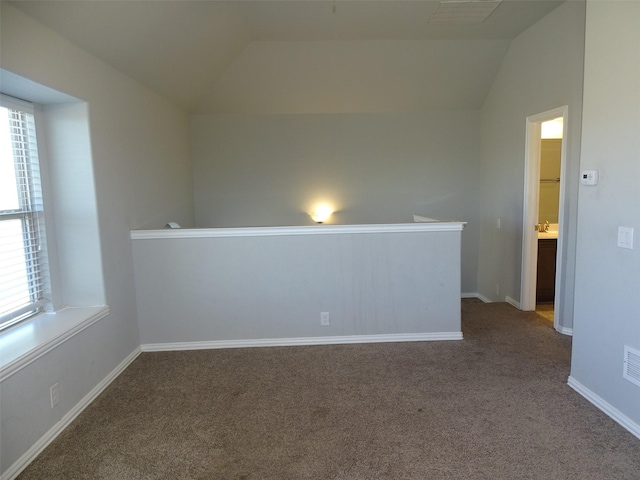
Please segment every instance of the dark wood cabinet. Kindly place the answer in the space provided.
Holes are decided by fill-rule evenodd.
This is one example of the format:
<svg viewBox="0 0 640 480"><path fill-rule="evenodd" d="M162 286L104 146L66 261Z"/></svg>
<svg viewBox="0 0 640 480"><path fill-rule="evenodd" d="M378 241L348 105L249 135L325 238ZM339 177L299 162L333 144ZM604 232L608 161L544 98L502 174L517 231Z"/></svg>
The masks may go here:
<svg viewBox="0 0 640 480"><path fill-rule="evenodd" d="M555 292L556 256L557 243L557 239L538 239L537 281L536 286L536 303L554 302Z"/></svg>

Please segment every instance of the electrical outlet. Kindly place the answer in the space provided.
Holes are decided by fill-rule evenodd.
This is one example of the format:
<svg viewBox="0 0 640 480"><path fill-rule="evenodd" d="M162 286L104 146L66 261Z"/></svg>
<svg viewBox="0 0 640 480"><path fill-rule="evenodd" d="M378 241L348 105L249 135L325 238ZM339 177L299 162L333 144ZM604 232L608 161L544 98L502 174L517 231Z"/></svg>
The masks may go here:
<svg viewBox="0 0 640 480"><path fill-rule="evenodd" d="M330 325L329 316L329 312L321 312L320 317L320 322L321 326L328 326Z"/></svg>
<svg viewBox="0 0 640 480"><path fill-rule="evenodd" d="M502 219L498 218L497 217L496 224L497 229L501 229L501 220Z"/></svg>
<svg viewBox="0 0 640 480"><path fill-rule="evenodd" d="M618 237L617 246L621 248L633 249L633 237L634 229L631 227L624 227L620 226L618 229Z"/></svg>
<svg viewBox="0 0 640 480"><path fill-rule="evenodd" d="M59 390L59 386L58 382L55 382L50 388L50 392L51 408L53 408L57 405L59 404L60 400Z"/></svg>

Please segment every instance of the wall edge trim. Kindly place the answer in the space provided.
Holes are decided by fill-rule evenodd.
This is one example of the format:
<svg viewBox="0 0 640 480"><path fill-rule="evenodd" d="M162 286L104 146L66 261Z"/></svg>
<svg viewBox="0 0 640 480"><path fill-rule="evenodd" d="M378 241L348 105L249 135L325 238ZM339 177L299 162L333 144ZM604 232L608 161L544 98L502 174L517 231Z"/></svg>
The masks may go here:
<svg viewBox="0 0 640 480"><path fill-rule="evenodd" d="M521 310L521 307L520 302L507 295L505 298L505 302L520 310Z"/></svg>
<svg viewBox="0 0 640 480"><path fill-rule="evenodd" d="M138 346L113 370L55 424L33 445L4 472L0 476L0 480L13 480L61 433L70 425L72 421L104 391L141 353L142 349Z"/></svg>
<svg viewBox="0 0 640 480"><path fill-rule="evenodd" d="M461 294L461 298L463 299L467 299L474 298L482 300L477 292L462 292Z"/></svg>
<svg viewBox="0 0 640 480"><path fill-rule="evenodd" d="M466 222L434 222L430 223L407 223L391 224L341 225L289 226L259 227L204 228L186 229L140 230L130 230L131 240L173 239L180 238L215 238L238 237L256 237L302 235L353 234L380 233L440 232L455 231L462 231Z"/></svg>
<svg viewBox="0 0 640 480"><path fill-rule="evenodd" d="M477 294L477 298L481 300L482 302L487 303L493 303L493 301L489 298L479 293Z"/></svg>
<svg viewBox="0 0 640 480"><path fill-rule="evenodd" d="M573 376L569 376L567 384L578 393L604 413L640 440L640 425L627 416L622 412L601 397L578 381Z"/></svg>
<svg viewBox="0 0 640 480"><path fill-rule="evenodd" d="M68 328L61 329L49 338L44 340L39 344L13 359L2 363L0 367L0 383L6 379L40 358L49 352L57 348L68 340L110 314L110 308L106 305L92 307L66 307L53 314L62 317L68 317L68 313L74 316L78 316L78 320L72 322ZM33 319L25 321L26 326L30 321L34 322L43 319L48 319L52 314L44 313ZM20 328L22 324L15 327Z"/></svg>
<svg viewBox="0 0 640 480"><path fill-rule="evenodd" d="M573 336L573 329L571 328L561 326L557 326L559 327L555 328L557 332L561 333L561 334L569 336Z"/></svg>
<svg viewBox="0 0 640 480"><path fill-rule="evenodd" d="M436 333L401 334L375 335L364 335L321 337L308 337L286 338L227 340L185 342L155 343L141 344L142 352L192 350L244 348L321 345L344 344L400 342L463 340L462 332L438 332Z"/></svg>

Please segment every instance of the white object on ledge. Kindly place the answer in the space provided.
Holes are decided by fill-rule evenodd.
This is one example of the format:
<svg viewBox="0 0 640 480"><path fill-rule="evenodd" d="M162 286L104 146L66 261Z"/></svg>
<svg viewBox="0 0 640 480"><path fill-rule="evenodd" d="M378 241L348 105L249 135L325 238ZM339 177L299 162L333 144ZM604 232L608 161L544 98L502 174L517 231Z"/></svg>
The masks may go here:
<svg viewBox="0 0 640 480"><path fill-rule="evenodd" d="M440 222L440 220L422 216L413 214L413 221L416 223L425 223Z"/></svg>

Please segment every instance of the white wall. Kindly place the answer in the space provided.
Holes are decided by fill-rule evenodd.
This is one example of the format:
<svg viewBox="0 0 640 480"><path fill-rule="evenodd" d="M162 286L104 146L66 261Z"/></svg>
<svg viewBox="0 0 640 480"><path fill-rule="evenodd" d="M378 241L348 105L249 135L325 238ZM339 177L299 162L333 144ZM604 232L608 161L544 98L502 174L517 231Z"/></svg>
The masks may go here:
<svg viewBox="0 0 640 480"><path fill-rule="evenodd" d="M327 201L334 204L337 211L328 222L339 224L386 223L412 222L412 214L469 222L463 232L462 275L462 291L476 292L477 236L477 193L479 137L479 111L442 111L418 113L287 115L195 115L191 117L191 130L196 220L197 227L304 225L313 223L307 214L317 201Z"/></svg>
<svg viewBox="0 0 640 480"><path fill-rule="evenodd" d="M92 159L88 108L86 102L76 102L45 106L43 116L37 117L39 149L42 169L47 172L48 183L43 182L47 217L46 230L48 241L50 275L53 288L53 305L55 309L65 306L93 306L106 304L105 295Z"/></svg>
<svg viewBox="0 0 640 480"><path fill-rule="evenodd" d="M475 264L479 267L477 290L491 299L519 298L521 260L525 117L563 105L569 105L568 176L573 179L566 192L565 245L562 325L570 329L575 314L572 378L639 425L639 388L621 378L623 345L640 348L640 275L637 240L640 226L638 189L639 71L637 51L640 13L638 2L588 2L583 157L579 165L581 141L584 4L569 1L514 40L482 110L391 114L244 116L194 116L190 133L186 114L3 2L2 7L2 67L88 102L105 294L112 314L1 383L1 432L0 471L4 471L140 344L129 229L162 227L169 219L193 227L192 180L199 226L302 224L309 221L305 213L314 201L328 195L338 203L337 223L406 221L415 213L469 221L463 235L463 291L476 291ZM577 207L579 168L600 168L601 185L580 191L580 211ZM636 250L622 250L614 245L619 224L636 228ZM56 409L49 408L49 385L60 380L62 401ZM189 133L192 137L194 177L190 173ZM502 230L495 230L495 218L502 218ZM502 286L499 297L493 292L496 282Z"/></svg>
<svg viewBox="0 0 640 480"><path fill-rule="evenodd" d="M571 381L577 383L591 399L624 415L640 438L640 388L622 377L624 344L640 351L640 88L640 55L640 2L589 1L587 7L583 128L581 169L599 169L600 179L598 186L580 186L579 198L578 235L575 298L575 311ZM617 248L617 226L634 227L634 250Z"/></svg>
<svg viewBox="0 0 640 480"><path fill-rule="evenodd" d="M145 238L134 239L133 251L139 319L143 348L162 349L249 345L258 340L274 344L306 344L310 342L331 343L355 336L362 342L371 336L383 337L388 341L403 336L416 340L461 339L460 310L460 224L421 223L408 226L379 226L376 231L363 232L352 226L315 226L283 228L226 229L183 231L140 232ZM320 312L329 312L330 326L320 326Z"/></svg>
<svg viewBox="0 0 640 480"><path fill-rule="evenodd" d="M560 314L560 326L567 328L572 327L577 204L578 166L580 151L584 23L584 2L566 2L513 41L482 109L481 166L479 259L478 270L478 289L481 294L494 301L504 301L506 296L520 301L521 275L526 117L566 105L569 109L566 176L569 180L564 201L565 206L565 223L561 226L567 253L562 260L564 275L560 293L564 299L563 310ZM497 218L501 218L501 229L497 228ZM500 293L496 293L495 284L499 285Z"/></svg>
<svg viewBox="0 0 640 480"><path fill-rule="evenodd" d="M143 227L162 227L169 219L193 226L193 211L187 118L184 113L133 81L76 47L3 1L1 22L2 68L87 102L95 180L100 252L102 259L106 300L111 309L111 314L1 383L1 412L0 471L5 471L89 392L140 345L139 339L129 229ZM59 380L61 403L55 408L50 408L49 387Z"/></svg>
<svg viewBox="0 0 640 480"><path fill-rule="evenodd" d="M402 41L398 40L274 41L252 41L219 78L193 111L200 113L233 114L336 113L379 113L455 109L460 110L479 109L498 69L509 44L509 39L426 40Z"/></svg>

